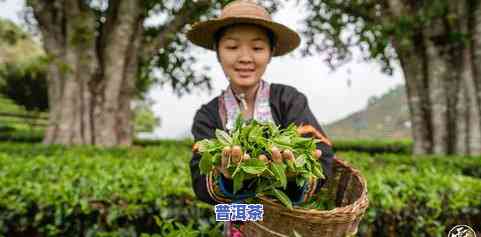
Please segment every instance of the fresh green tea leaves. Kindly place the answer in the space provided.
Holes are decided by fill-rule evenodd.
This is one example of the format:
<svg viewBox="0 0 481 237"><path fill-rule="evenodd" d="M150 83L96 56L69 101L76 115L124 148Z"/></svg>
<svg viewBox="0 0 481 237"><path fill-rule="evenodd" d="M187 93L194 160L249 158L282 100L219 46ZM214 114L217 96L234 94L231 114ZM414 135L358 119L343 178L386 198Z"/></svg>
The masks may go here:
<svg viewBox="0 0 481 237"><path fill-rule="evenodd" d="M299 177L296 177L296 183L298 187L303 187L305 185L306 181L306 179L301 176L297 176Z"/></svg>
<svg viewBox="0 0 481 237"><path fill-rule="evenodd" d="M218 140L214 140L204 139L196 143L199 145L199 152L202 153L208 152L211 153L218 153L218 151L222 150L222 149L224 146Z"/></svg>
<svg viewBox="0 0 481 237"><path fill-rule="evenodd" d="M304 154L302 154L296 158L295 165L298 168L302 168L306 163L306 155Z"/></svg>
<svg viewBox="0 0 481 237"><path fill-rule="evenodd" d="M314 166L312 172L313 170L314 175L319 178L324 179L325 177L319 168L320 167Z"/></svg>
<svg viewBox="0 0 481 237"><path fill-rule="evenodd" d="M248 141L252 143L255 143L263 138L263 127L257 126L251 129L249 133Z"/></svg>
<svg viewBox="0 0 481 237"><path fill-rule="evenodd" d="M287 178L285 172L286 167L282 164L275 163L271 163L271 170L274 174L274 175L278 181L279 179L280 184L282 188L286 189L287 183Z"/></svg>
<svg viewBox="0 0 481 237"><path fill-rule="evenodd" d="M243 171L249 174L255 174L253 175L261 174L265 171L267 167L263 161L256 159L251 159L244 161L241 167Z"/></svg>
<svg viewBox="0 0 481 237"><path fill-rule="evenodd" d="M232 173L232 177L235 177L240 170L241 172L241 168L242 164L240 162L235 169L236 170Z"/></svg>
<svg viewBox="0 0 481 237"><path fill-rule="evenodd" d="M244 179L245 175L243 171L241 169L235 176L233 182L233 193L235 194L241 189L242 189Z"/></svg>
<svg viewBox="0 0 481 237"><path fill-rule="evenodd" d="M312 176L323 178L321 163L314 159L311 155L316 148L317 139L301 137L295 125L291 123L287 128L281 129L273 123L265 123L254 120L244 121L240 114L235 121L234 129L228 132L216 129L215 134L215 139L208 140L206 139L198 142L199 150L202 155L200 163L200 169L203 174L207 173L217 166L221 165L221 155L225 147L236 148L236 154L239 153L244 157L248 155L250 159L241 160L239 164L228 159L227 170L231 175L234 182L234 194L243 188L243 181L255 179L257 186L255 189L259 195L265 194L269 194L275 197L288 207L292 207L290 200L282 190L287 190L287 172L294 177L298 186L303 186L308 178ZM281 154L286 150L294 155L294 159L289 159L290 154ZM263 159L258 159L261 154ZM232 155L232 157L238 157L238 155ZM275 151L273 156L273 148Z"/></svg>
<svg viewBox="0 0 481 237"><path fill-rule="evenodd" d="M274 196L278 198L277 199L283 203L287 208L292 209L293 209L291 200L289 198L284 192L278 189L274 188L273 191Z"/></svg>
<svg viewBox="0 0 481 237"><path fill-rule="evenodd" d="M234 129L235 131L239 131L240 130L242 126L244 121L243 122L243 118L239 113L239 117L238 115L235 122Z"/></svg>
<svg viewBox="0 0 481 237"><path fill-rule="evenodd" d="M206 152L204 153L203 153L199 164L201 173L203 174L207 174L212 168L213 167L212 156L210 153Z"/></svg>
<svg viewBox="0 0 481 237"><path fill-rule="evenodd" d="M223 145L225 146L229 146L233 145L233 140L225 131L218 129L216 129L215 133L218 141Z"/></svg>

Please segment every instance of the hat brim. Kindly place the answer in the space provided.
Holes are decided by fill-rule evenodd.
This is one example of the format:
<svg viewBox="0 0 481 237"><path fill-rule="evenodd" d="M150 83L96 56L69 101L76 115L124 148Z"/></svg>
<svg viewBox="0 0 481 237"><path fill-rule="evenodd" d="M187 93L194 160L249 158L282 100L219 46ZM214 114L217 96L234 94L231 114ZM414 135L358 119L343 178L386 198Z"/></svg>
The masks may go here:
<svg viewBox="0 0 481 237"><path fill-rule="evenodd" d="M222 19L209 20L195 24L187 34L187 38L193 43L207 49L214 50L215 37L215 33L222 28L230 25L242 23L258 25L271 31L276 37L276 43L273 56L282 56L298 47L301 40L299 34L287 27L281 24L275 22L249 16L250 17L230 17Z"/></svg>

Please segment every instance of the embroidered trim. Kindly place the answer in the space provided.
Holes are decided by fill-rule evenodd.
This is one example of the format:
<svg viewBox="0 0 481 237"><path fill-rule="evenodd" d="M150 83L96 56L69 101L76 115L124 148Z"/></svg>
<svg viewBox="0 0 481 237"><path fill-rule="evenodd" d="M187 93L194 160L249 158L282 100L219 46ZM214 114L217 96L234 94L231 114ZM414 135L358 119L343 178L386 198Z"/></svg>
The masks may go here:
<svg viewBox="0 0 481 237"><path fill-rule="evenodd" d="M221 121L223 129L226 130L226 125L227 113L225 107L224 96L220 96L219 99L218 107L219 109L219 114Z"/></svg>
<svg viewBox="0 0 481 237"><path fill-rule="evenodd" d="M219 103L219 113L223 116L221 116L224 126L225 130L232 130L237 116L241 111L240 107L234 95L232 88L230 86L222 93L221 98L222 98ZM262 80L260 83L259 89L257 91L253 115L253 119L254 119L260 122L274 122L272 117L271 110L269 102L270 90L270 84Z"/></svg>

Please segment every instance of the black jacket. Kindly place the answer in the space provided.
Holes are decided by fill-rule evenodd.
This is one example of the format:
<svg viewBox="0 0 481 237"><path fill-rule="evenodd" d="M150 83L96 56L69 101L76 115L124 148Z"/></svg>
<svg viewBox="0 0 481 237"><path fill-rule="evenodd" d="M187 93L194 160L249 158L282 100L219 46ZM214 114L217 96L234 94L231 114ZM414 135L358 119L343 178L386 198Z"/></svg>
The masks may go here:
<svg viewBox="0 0 481 237"><path fill-rule="evenodd" d="M289 124L294 123L299 126L302 125L310 125L325 138L323 142L317 144L322 153L322 158L321 160L324 173L328 179L332 174L332 159L334 155L330 143L327 139L325 134L309 108L307 99L305 95L294 88L294 87L281 84L271 83L269 100L273 119L281 128L286 128ZM215 137L215 129L224 129L221 120L219 113L219 95L206 104L202 105L195 115L192 128L192 132L195 142L204 139L210 139ZM219 203L210 195L207 189L206 175L201 175L198 164L201 157L197 152L193 152L193 154L190 165L193 189L198 198L206 203L215 204Z"/></svg>

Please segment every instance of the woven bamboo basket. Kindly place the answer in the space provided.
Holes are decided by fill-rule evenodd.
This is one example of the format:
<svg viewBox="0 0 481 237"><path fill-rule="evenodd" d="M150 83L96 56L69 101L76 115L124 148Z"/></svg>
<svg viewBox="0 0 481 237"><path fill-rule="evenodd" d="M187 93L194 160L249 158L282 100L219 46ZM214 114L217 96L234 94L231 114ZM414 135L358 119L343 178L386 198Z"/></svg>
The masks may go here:
<svg viewBox="0 0 481 237"><path fill-rule="evenodd" d="M357 232L359 223L368 206L367 190L366 183L360 172L354 169L340 159L334 158L333 167L333 177L321 189L318 195L327 195L335 201L336 208L329 210L321 210L298 208L291 210L285 207L278 201L261 196L259 201L263 204L264 212L263 221L253 222L246 222L243 233L248 237L264 237L268 236L279 237L288 237L295 236L294 231L304 237L311 237L309 236L321 237L354 236Z"/></svg>

